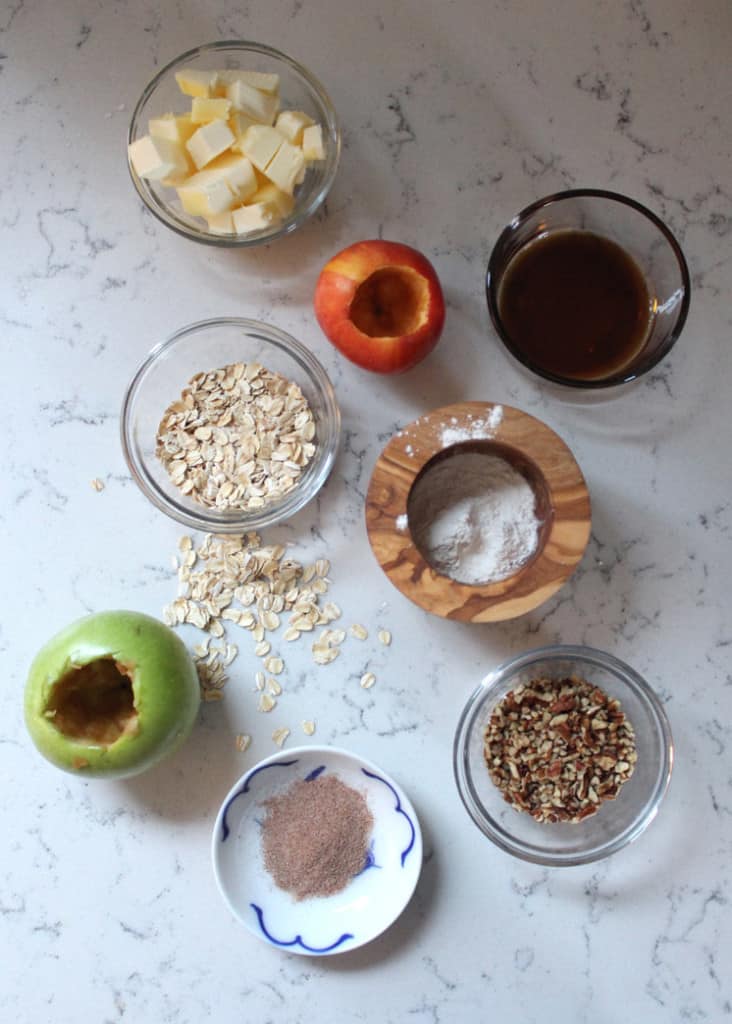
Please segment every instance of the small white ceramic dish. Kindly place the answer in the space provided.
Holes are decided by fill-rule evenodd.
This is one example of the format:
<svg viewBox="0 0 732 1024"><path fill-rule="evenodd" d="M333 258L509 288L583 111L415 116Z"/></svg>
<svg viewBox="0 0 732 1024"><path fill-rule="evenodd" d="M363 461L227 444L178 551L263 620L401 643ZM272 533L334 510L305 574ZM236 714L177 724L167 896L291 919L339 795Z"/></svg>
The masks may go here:
<svg viewBox="0 0 732 1024"><path fill-rule="evenodd" d="M232 913L258 938L277 948L303 955L323 956L352 950L376 938L400 915L414 892L422 864L422 837L414 807L398 784L374 764L340 748L310 746L283 751L261 761L237 782L225 799L215 822L212 846L213 867L218 886ZM313 779L325 773L332 773L365 796L374 821L365 867L344 890L332 896L299 901L276 886L263 863L260 833L264 817L263 802L299 780Z"/></svg>

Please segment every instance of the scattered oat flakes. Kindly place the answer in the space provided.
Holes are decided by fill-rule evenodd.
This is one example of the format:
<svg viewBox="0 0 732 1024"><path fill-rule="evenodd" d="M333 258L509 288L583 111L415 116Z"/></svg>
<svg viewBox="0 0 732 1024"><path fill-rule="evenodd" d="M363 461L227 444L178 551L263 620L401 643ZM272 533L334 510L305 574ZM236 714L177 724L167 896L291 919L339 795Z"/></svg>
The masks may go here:
<svg viewBox="0 0 732 1024"><path fill-rule="evenodd" d="M263 640L256 644L254 652L256 656L261 657L266 657L270 653L271 649L271 644L267 641Z"/></svg>
<svg viewBox="0 0 732 1024"><path fill-rule="evenodd" d="M265 670L274 675L280 675L284 669L284 662L279 656L270 656L265 659L264 664Z"/></svg>
<svg viewBox="0 0 732 1024"><path fill-rule="evenodd" d="M314 721L310 720L304 720L302 723L302 729L305 735L310 736L314 735L316 729L316 725Z"/></svg>
<svg viewBox="0 0 732 1024"><path fill-rule="evenodd" d="M236 745L237 749L241 752L245 752L249 747L251 743L251 736L244 734L238 734L236 737Z"/></svg>
<svg viewBox="0 0 732 1024"><path fill-rule="evenodd" d="M357 639L362 640L366 640L368 637L368 630L361 623L352 624L349 629L350 634Z"/></svg>
<svg viewBox="0 0 732 1024"><path fill-rule="evenodd" d="M365 689L370 689L375 684L376 680L374 673L370 672L366 672L361 678L360 682L360 686Z"/></svg>
<svg viewBox="0 0 732 1024"><path fill-rule="evenodd" d="M203 700L206 702L213 702L221 700L224 696L220 690L212 690L204 689L202 695Z"/></svg>
<svg viewBox="0 0 732 1024"><path fill-rule="evenodd" d="M284 632L283 636L283 640L287 642L291 642L299 639L300 635L300 630L292 626Z"/></svg>
<svg viewBox="0 0 732 1024"><path fill-rule="evenodd" d="M392 636L391 632L387 629L383 629L378 632L378 638L381 643L386 646L390 645L392 641Z"/></svg>
<svg viewBox="0 0 732 1024"><path fill-rule="evenodd" d="M105 489L105 485L103 481L98 478L94 478L91 482L91 486L96 492L100 492Z"/></svg>
<svg viewBox="0 0 732 1024"><path fill-rule="evenodd" d="M276 730L272 733L272 739L278 747L282 747L290 734L289 728L284 727Z"/></svg>
<svg viewBox="0 0 732 1024"><path fill-rule="evenodd" d="M282 693L282 687L276 679L272 677L269 677L266 682L266 685L268 693L273 696L280 696Z"/></svg>

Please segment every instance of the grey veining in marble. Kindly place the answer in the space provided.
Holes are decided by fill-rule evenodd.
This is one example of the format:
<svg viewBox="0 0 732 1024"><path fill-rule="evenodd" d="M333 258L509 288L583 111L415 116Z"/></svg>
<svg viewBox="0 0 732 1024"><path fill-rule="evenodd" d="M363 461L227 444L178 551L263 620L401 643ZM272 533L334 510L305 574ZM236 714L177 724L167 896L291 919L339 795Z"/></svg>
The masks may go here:
<svg viewBox="0 0 732 1024"><path fill-rule="evenodd" d="M732 9L726 0L569 0L560 6L522 0L373 0L264 0L157 3L140 0L0 0L0 344L3 372L3 594L0 621L0 774L3 780L0 870L0 1019L25 1024L134 1021L138 1024L220 1021L453 1024L461 1021L719 1023L732 1017L730 972L732 827L731 408L730 282L732 217L729 47ZM29 661L46 636L87 611L126 606L157 615L176 589L170 562L181 531L147 504L127 473L117 437L124 386L149 348L186 322L226 313L269 320L309 344L332 376L344 417L343 443L334 473L318 500L273 534L304 560L327 554L344 621L368 624L369 641L348 641L336 663L314 670L306 644L288 651L282 699L271 716L256 713L255 659L244 638L222 703L205 706L189 745L152 772L127 782L87 782L61 774L35 754L22 723L22 692ZM376 567L363 527L363 498L375 458L392 433L430 408L469 398L511 403L543 419L569 443L585 473L593 499L593 538L574 581L547 604L514 623L474 628L429 617L400 596ZM451 742L462 702L486 672L512 653L560 639L610 649L645 675L663 698L677 742L674 778L659 817L637 843L599 865L555 872L515 861L488 843L464 814L452 781ZM383 766L411 794L423 826L426 853L421 883L404 915L378 942L328 962L280 953L253 940L230 916L215 889L209 862L209 834L219 802L242 771L274 750L270 732L287 725L299 741L304 717L317 721L316 741L346 746ZM172 235L143 209L127 177L124 141L131 109L154 70L189 46L233 36L256 39L290 52L323 80L343 121L345 147L337 181L322 213L292 237L251 253L210 251ZM545 193L580 185L625 191L665 218L685 249L694 285L689 321L673 354L641 383L601 399L584 400L533 380L503 353L489 324L482 282L492 242L513 213ZM434 262L445 288L449 311L443 341L425 362L398 380L372 377L342 360L316 326L311 300L318 272L329 256L350 242L379 235L415 245ZM374 639L381 624L394 633L389 649ZM234 744L240 731L254 738L245 755ZM367 669L378 677L372 690L357 685Z"/></svg>

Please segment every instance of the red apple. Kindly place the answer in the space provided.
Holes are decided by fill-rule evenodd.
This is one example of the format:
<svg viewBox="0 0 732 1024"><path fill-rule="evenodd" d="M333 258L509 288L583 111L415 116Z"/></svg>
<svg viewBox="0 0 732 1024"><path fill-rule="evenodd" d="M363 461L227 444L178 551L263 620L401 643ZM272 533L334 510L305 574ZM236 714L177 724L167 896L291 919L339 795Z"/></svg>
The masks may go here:
<svg viewBox="0 0 732 1024"><path fill-rule="evenodd" d="M404 244L381 240L366 240L351 245L334 256L321 271L314 295L315 314L324 333L340 352L362 368L380 373L398 373L413 367L434 348L442 332L445 316L445 304L439 280L433 266L421 253Z"/></svg>

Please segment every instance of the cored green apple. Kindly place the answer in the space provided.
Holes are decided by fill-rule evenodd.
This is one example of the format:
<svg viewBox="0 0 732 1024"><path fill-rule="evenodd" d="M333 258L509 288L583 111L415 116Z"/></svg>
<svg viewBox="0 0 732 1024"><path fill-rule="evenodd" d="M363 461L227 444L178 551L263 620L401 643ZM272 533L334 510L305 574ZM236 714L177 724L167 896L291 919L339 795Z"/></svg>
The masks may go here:
<svg viewBox="0 0 732 1024"><path fill-rule="evenodd" d="M362 368L384 374L404 372L421 361L437 344L444 326L445 304L440 283L433 265L419 251L401 243L382 240L366 240L351 245L332 258L320 273L314 296L314 307L317 319L326 336L342 354Z"/></svg>
<svg viewBox="0 0 732 1024"><path fill-rule="evenodd" d="M25 691L25 721L36 748L53 764L72 773L88 777L122 777L140 773L176 749L190 733L201 701L196 668L182 640L168 627L150 616L130 611L108 611L81 618L53 637L39 652L31 665Z"/></svg>

